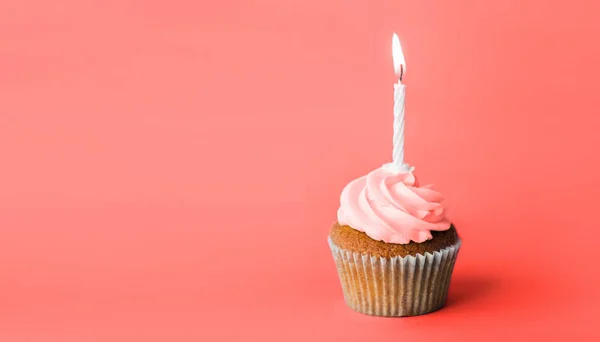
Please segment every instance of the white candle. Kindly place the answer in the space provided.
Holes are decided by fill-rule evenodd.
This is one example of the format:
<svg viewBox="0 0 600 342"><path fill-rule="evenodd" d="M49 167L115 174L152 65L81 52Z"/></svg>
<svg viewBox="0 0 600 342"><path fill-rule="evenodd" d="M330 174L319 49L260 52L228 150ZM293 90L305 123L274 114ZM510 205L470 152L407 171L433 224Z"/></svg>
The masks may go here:
<svg viewBox="0 0 600 342"><path fill-rule="evenodd" d="M393 164L397 170L404 169L404 133L405 91L405 86L399 81L394 86L394 119L393 128L394 132L393 137Z"/></svg>
<svg viewBox="0 0 600 342"><path fill-rule="evenodd" d="M409 166L404 163L404 124L405 102L405 86L402 82L402 78L406 68L405 61L398 36L394 32L392 45L393 61L396 74L399 78L398 82L394 85L394 121L393 128L394 132L393 137L393 157L392 162L393 168L397 171L405 171L409 170Z"/></svg>

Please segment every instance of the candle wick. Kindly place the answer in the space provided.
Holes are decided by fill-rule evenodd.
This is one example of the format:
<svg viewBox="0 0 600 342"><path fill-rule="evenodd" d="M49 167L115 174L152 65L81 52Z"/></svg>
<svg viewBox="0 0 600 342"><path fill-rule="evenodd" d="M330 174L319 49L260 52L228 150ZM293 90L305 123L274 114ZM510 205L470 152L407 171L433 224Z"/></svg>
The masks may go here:
<svg viewBox="0 0 600 342"><path fill-rule="evenodd" d="M403 73L404 69L403 71L404 68L402 64L401 64L400 68L399 77L399 81L402 82L403 78Z"/></svg>

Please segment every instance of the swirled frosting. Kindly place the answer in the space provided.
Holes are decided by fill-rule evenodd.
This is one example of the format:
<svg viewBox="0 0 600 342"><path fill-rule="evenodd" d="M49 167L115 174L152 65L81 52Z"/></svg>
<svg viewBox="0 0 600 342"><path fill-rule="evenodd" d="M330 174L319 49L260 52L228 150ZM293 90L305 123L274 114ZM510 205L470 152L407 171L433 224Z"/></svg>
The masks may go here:
<svg viewBox="0 0 600 342"><path fill-rule="evenodd" d="M375 170L364 176L350 182L342 192L337 216L339 224L349 226L357 230L364 232L372 239L389 243L406 244L412 241L419 243L432 238L431 231L442 231L450 228L450 222L446 217L446 210L442 203L444 197L434 190L431 185L420 185L412 171L395 172L385 166Z"/></svg>

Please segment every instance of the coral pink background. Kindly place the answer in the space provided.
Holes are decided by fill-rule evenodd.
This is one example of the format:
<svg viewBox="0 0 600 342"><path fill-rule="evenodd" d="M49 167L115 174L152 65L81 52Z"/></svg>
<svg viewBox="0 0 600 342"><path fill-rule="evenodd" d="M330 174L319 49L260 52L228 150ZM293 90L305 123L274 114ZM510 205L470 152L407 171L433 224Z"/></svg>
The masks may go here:
<svg viewBox="0 0 600 342"><path fill-rule="evenodd" d="M434 341L529 340L599 339L597 327L599 279L597 261L600 142L598 108L600 6L590 1L375 1L257 0L226 2L210 1L1 1L0 5L0 341L365 341L404 340ZM424 182L434 182L447 198L464 243L454 275L447 308L427 316L404 319L384 319L358 315L346 307L326 243L327 232L335 217L339 193L346 183L391 159L393 72L390 41L393 30L399 33L407 60L407 157Z"/></svg>

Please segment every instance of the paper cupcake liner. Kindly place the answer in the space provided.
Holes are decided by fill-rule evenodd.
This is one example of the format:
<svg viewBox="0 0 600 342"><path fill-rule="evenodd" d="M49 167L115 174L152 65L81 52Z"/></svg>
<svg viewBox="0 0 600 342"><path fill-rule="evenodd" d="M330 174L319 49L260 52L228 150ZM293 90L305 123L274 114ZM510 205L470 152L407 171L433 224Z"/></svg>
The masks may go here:
<svg viewBox="0 0 600 342"><path fill-rule="evenodd" d="M437 310L445 304L451 276L461 243L460 239L456 244L435 252L422 255L386 258L345 250L334 244L329 237L329 243L336 265L342 286L345 302L354 310L361 313L378 316L412 316L424 314Z"/></svg>

